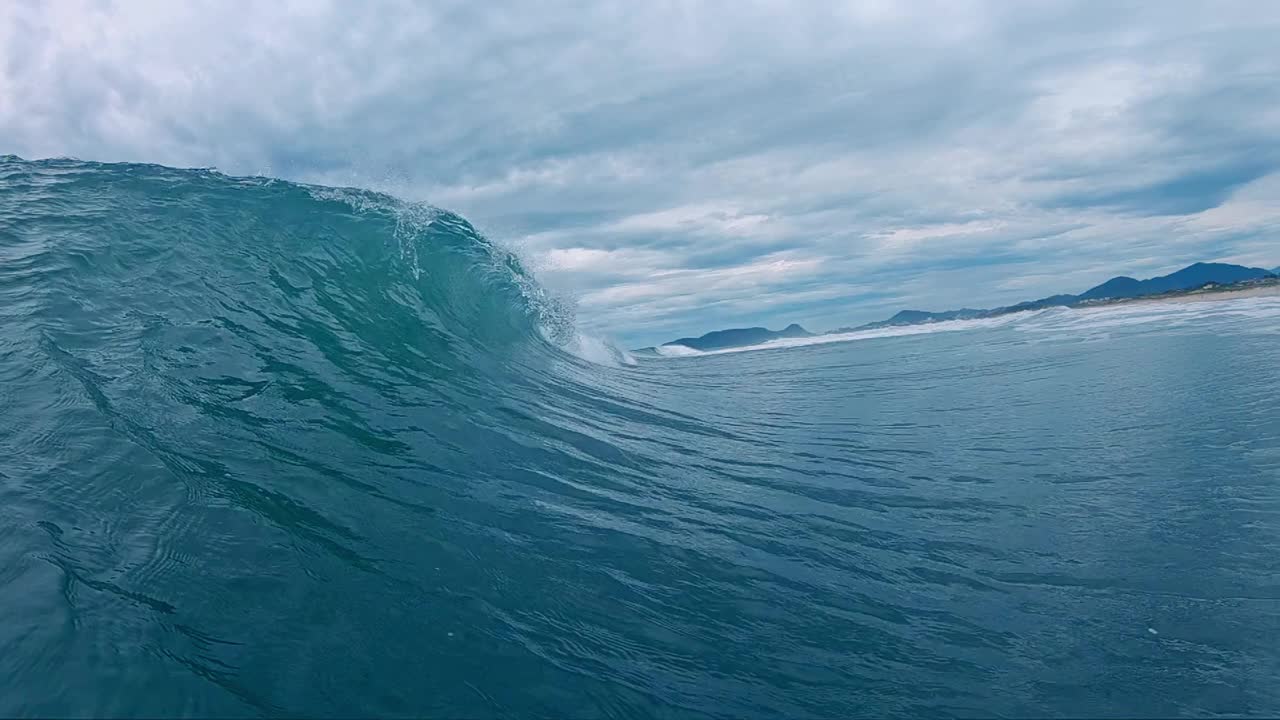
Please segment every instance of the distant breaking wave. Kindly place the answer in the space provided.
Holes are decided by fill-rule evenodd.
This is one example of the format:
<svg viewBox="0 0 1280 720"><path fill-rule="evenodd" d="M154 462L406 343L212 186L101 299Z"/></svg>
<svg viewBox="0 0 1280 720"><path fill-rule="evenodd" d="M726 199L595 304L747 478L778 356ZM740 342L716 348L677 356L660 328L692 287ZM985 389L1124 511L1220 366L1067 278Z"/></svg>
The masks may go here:
<svg viewBox="0 0 1280 720"><path fill-rule="evenodd" d="M1176 300L1141 300L1130 303L1082 308L1055 307L989 317L885 327L850 332L822 334L797 338L782 338L755 345L703 351L681 345L666 345L653 348L656 357L683 358L794 348L886 338L979 330L1003 327L1033 333L1055 333L1154 323L1191 324L1206 319L1280 319L1280 297L1274 296L1216 298L1190 302Z"/></svg>

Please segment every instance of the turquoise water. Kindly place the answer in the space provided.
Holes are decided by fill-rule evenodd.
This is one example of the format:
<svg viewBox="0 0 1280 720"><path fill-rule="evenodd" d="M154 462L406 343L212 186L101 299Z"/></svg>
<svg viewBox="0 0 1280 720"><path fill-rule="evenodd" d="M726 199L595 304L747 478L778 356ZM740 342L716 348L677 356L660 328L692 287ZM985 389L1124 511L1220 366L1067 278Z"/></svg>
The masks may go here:
<svg viewBox="0 0 1280 720"><path fill-rule="evenodd" d="M457 216L367 193L156 167L2 159L0 172L0 716L804 717L1280 715L1280 298L1037 313L754 352L635 361L576 335L572 317Z"/></svg>

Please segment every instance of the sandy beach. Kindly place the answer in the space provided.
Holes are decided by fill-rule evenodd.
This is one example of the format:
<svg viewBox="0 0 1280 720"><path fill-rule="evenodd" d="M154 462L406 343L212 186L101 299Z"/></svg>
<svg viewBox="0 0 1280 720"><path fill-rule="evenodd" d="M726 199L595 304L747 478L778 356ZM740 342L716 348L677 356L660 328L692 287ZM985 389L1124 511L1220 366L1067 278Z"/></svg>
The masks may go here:
<svg viewBox="0 0 1280 720"><path fill-rule="evenodd" d="M1151 303L1187 303L1241 299L1251 297L1280 296L1280 283L1247 288L1215 290L1197 293L1181 294L1159 297L1139 298L1124 302Z"/></svg>

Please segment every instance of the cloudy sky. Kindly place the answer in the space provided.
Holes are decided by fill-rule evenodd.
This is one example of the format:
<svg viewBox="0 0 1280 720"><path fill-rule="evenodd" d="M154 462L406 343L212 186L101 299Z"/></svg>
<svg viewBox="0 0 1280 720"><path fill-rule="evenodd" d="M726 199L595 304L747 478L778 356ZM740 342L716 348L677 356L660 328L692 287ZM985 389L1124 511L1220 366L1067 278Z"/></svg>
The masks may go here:
<svg viewBox="0 0 1280 720"><path fill-rule="evenodd" d="M459 212L492 238L518 248L546 285L577 300L581 323L635 346L732 325L801 323L818 330L881 318L899 309L987 306L1085 288L1121 271L1145 278L1203 258L1280 266L1280 2L1242 2L791 2L462 2L190 0L186 2L9 0L0 4L0 153L151 162L382 189Z"/></svg>

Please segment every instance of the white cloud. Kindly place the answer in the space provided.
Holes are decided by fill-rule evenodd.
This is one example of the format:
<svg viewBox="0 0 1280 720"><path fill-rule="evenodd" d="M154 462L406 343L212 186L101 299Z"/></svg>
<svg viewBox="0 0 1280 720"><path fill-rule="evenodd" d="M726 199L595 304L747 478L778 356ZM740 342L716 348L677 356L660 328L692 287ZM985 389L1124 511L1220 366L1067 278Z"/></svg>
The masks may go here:
<svg viewBox="0 0 1280 720"><path fill-rule="evenodd" d="M727 293L766 290L782 283L813 275L823 264L820 258L799 259L775 256L770 256L749 263L704 270L672 269L655 271L643 281L608 286L583 295L581 301L584 307L600 305L606 306L633 302L640 299L669 297L696 294L708 291Z"/></svg>
<svg viewBox="0 0 1280 720"><path fill-rule="evenodd" d="M540 256L541 263L540 268L547 272L593 272L633 276L638 274L645 275L655 272L661 267L668 266L673 259L662 253L640 249L624 248L612 250L580 247L553 248Z"/></svg>
<svg viewBox="0 0 1280 720"><path fill-rule="evenodd" d="M740 322L854 324L906 302L933 308L1005 302L1084 287L1116 271L1138 275L1197 259L1242 258L1273 266L1280 184L1280 55L1280 5L1254 2L1097 5L1091 2L856 2L802 5L780 2L556 2L544 4L299 1L83 2L18 0L0 4L0 153L155 162L377 187L460 211L486 232L521 249L551 286L579 297L583 322L643 343Z"/></svg>

